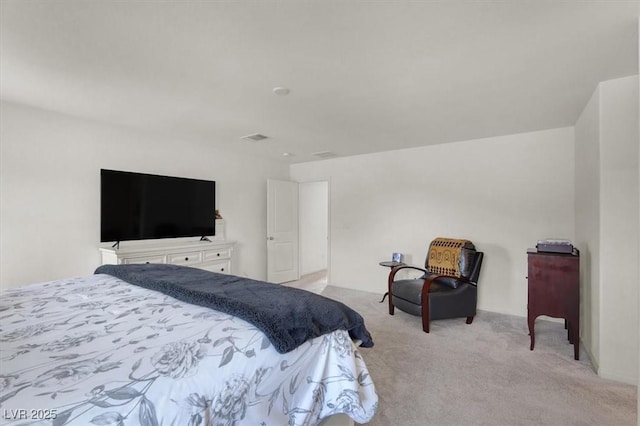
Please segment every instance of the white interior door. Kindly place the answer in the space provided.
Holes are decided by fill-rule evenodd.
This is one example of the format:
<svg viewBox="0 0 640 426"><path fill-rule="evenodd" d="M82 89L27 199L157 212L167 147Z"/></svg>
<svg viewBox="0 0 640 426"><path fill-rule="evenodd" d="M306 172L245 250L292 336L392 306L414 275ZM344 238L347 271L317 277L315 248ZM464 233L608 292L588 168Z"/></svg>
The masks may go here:
<svg viewBox="0 0 640 426"><path fill-rule="evenodd" d="M267 281L275 283L287 282L299 279L298 226L298 186L297 182L274 180L267 180Z"/></svg>

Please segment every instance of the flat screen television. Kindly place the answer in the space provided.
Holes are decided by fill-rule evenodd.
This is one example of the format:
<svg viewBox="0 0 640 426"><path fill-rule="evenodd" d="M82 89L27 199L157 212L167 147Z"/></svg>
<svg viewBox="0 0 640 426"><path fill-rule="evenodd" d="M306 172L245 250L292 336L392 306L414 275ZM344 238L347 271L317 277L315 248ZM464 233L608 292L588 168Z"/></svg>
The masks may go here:
<svg viewBox="0 0 640 426"><path fill-rule="evenodd" d="M202 237L215 235L215 181L204 180L101 169L101 242L117 242L121 241L184 237Z"/></svg>

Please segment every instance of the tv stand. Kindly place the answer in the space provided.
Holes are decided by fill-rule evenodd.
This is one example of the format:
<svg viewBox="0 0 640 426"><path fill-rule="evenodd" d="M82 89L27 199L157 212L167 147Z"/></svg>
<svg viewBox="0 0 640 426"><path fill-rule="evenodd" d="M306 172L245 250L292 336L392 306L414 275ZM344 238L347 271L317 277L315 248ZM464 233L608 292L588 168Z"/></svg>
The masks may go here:
<svg viewBox="0 0 640 426"><path fill-rule="evenodd" d="M102 257L102 264L126 264L155 263L183 265L220 273L230 274L232 270L232 254L235 243L231 241L218 240L200 241L168 240L160 240L156 241L142 241L128 242L119 248L106 246L99 249Z"/></svg>
<svg viewBox="0 0 640 426"><path fill-rule="evenodd" d="M204 241L211 242L211 241L208 237L204 236L203 235L200 239L200 241Z"/></svg>
<svg viewBox="0 0 640 426"><path fill-rule="evenodd" d="M111 247L116 249L117 250L119 249L120 245L120 241L116 241Z"/></svg>

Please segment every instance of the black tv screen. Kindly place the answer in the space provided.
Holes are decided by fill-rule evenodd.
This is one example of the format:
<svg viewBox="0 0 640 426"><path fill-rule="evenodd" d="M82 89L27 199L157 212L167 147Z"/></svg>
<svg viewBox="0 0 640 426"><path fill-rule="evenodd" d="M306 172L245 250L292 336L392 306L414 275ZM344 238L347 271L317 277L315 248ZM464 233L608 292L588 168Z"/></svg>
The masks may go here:
<svg viewBox="0 0 640 426"><path fill-rule="evenodd" d="M101 169L101 242L201 236L215 236L215 181L193 179Z"/></svg>

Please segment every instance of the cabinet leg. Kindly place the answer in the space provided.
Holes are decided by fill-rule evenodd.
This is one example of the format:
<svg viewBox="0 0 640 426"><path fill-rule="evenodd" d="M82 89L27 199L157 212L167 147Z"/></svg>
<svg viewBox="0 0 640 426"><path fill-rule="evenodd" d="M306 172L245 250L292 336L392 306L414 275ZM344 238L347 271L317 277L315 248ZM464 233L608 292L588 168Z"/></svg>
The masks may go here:
<svg viewBox="0 0 640 426"><path fill-rule="evenodd" d="M571 321L569 327L571 331L571 342L574 346L574 358L575 360L579 360L579 344L580 346L579 337L579 321Z"/></svg>
<svg viewBox="0 0 640 426"><path fill-rule="evenodd" d="M535 321L535 317L529 316L528 319L528 324L530 339L530 350L534 350L535 340L534 325Z"/></svg>

